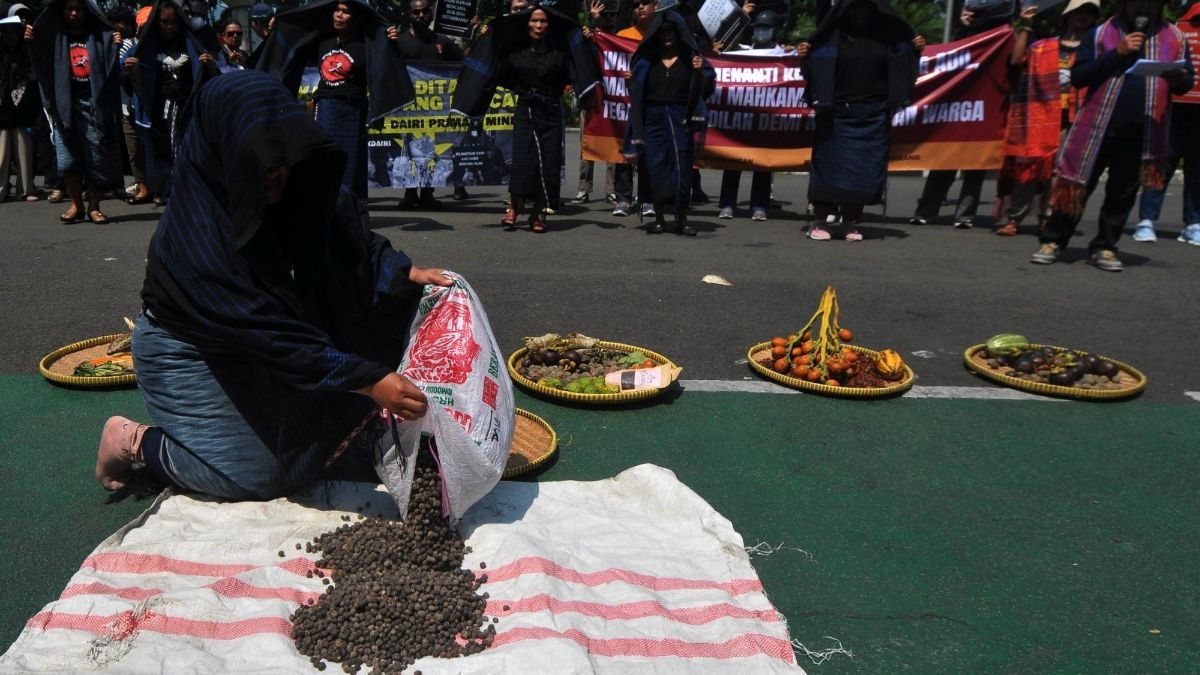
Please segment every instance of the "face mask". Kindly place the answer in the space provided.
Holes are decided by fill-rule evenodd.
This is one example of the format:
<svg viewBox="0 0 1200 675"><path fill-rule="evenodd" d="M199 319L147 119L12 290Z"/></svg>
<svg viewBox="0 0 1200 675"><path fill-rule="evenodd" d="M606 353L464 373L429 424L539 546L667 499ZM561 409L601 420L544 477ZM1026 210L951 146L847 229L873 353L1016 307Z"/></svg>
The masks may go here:
<svg viewBox="0 0 1200 675"><path fill-rule="evenodd" d="M203 17L191 17L189 20L189 24L193 30L198 30L204 26L204 21Z"/></svg>

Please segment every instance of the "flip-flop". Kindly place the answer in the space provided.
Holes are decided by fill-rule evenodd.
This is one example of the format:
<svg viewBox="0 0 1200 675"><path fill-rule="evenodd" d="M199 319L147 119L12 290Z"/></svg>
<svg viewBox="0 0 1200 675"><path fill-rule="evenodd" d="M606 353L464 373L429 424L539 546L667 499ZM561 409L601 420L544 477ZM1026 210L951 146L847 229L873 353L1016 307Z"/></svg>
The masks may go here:
<svg viewBox="0 0 1200 675"><path fill-rule="evenodd" d="M64 224L69 224L82 222L84 218L82 209L80 209L75 211L73 215L68 216L69 211L63 213L59 215L60 221Z"/></svg>
<svg viewBox="0 0 1200 675"><path fill-rule="evenodd" d="M98 209L90 209L87 214L87 218L91 223L101 225L110 223L111 219Z"/></svg>
<svg viewBox="0 0 1200 675"><path fill-rule="evenodd" d="M126 198L125 202L130 205L140 205L152 203L154 200L151 196L142 197L132 196Z"/></svg>

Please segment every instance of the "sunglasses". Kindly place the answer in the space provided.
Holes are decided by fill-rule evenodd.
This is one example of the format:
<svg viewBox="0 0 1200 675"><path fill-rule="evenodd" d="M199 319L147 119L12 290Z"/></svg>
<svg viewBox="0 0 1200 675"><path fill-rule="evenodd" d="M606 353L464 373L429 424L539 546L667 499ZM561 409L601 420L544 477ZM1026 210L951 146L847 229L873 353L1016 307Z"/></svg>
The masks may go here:
<svg viewBox="0 0 1200 675"><path fill-rule="evenodd" d="M243 31L228 31L224 34L231 37L240 37L244 35Z"/></svg>
<svg viewBox="0 0 1200 675"><path fill-rule="evenodd" d="M410 13L415 16L426 15L430 14L430 11L427 7L422 9L416 9L410 10Z"/></svg>

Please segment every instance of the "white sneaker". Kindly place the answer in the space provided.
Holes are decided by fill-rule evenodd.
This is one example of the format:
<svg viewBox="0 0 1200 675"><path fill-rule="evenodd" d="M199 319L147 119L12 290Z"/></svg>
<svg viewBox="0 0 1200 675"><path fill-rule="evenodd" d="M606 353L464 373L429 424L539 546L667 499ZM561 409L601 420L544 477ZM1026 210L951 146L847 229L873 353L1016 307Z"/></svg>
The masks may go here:
<svg viewBox="0 0 1200 675"><path fill-rule="evenodd" d="M756 221L767 221L767 215L765 209L757 208L752 210L751 220Z"/></svg>
<svg viewBox="0 0 1200 675"><path fill-rule="evenodd" d="M1178 238L1178 241L1198 246L1200 246L1200 223L1195 223L1187 226L1181 233Z"/></svg>
<svg viewBox="0 0 1200 675"><path fill-rule="evenodd" d="M652 203L647 202L642 204L641 211L641 215L644 217L654 217L656 214L655 209Z"/></svg>
<svg viewBox="0 0 1200 675"><path fill-rule="evenodd" d="M718 215L718 219L732 219L734 216L733 207L722 207Z"/></svg>
<svg viewBox="0 0 1200 675"><path fill-rule="evenodd" d="M1138 242L1155 242L1157 238L1154 228L1154 223L1149 220L1142 220L1135 226L1135 230L1132 239Z"/></svg>

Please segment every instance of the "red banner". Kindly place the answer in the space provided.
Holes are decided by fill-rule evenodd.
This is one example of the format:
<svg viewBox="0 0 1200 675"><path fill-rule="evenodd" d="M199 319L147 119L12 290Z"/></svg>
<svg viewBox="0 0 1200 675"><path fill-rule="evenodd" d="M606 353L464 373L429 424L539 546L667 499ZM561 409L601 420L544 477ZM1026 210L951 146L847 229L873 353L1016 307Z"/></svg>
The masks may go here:
<svg viewBox="0 0 1200 675"><path fill-rule="evenodd" d="M894 112L890 169L992 169L1001 165L1000 142L1003 136L1005 108L1009 87L1007 70L1013 32L1006 26L967 39L926 48L921 57L914 104ZM734 52L707 57L717 73L717 88L708 100L709 120L704 146L698 154L697 163L701 167L731 169L807 170L811 152L814 112L802 99L805 85L796 56L740 55ZM623 74L638 42L598 32L594 35L600 52L604 87L599 107L586 115L582 151L586 159L619 163L630 102Z"/></svg>

